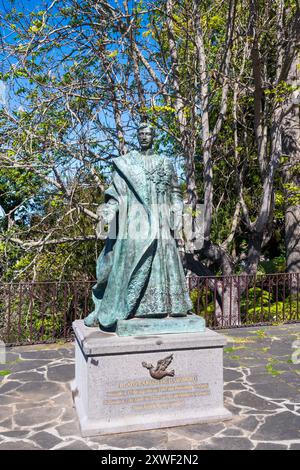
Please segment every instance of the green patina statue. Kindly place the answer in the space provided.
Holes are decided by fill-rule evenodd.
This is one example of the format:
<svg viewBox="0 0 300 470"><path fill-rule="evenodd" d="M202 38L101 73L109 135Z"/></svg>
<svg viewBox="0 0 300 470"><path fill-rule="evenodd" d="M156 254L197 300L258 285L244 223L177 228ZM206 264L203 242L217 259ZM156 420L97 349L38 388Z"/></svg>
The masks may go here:
<svg viewBox="0 0 300 470"><path fill-rule="evenodd" d="M153 152L154 130L146 123L142 123L137 131L141 151L134 151L113 160L115 171L111 184L105 194L106 199L105 210L107 221L115 222L116 232L114 237L110 232L97 262L97 283L93 288L94 311L88 315L84 322L86 326L99 326L102 330L118 332L118 324L131 319L159 319L156 323L175 317L186 317L192 307L187 288L184 272L174 236L177 222L181 217L183 204L180 190L172 163L166 158Z"/></svg>

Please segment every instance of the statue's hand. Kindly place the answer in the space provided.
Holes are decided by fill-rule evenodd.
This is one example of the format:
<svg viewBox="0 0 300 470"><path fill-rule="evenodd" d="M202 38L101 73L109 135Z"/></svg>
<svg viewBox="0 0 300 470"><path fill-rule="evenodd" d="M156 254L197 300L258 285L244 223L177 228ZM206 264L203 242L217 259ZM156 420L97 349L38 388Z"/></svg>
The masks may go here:
<svg viewBox="0 0 300 470"><path fill-rule="evenodd" d="M112 221L115 216L118 206L117 202L113 200L111 200L104 204L102 207L101 205L100 216L103 220L105 222L108 224Z"/></svg>
<svg viewBox="0 0 300 470"><path fill-rule="evenodd" d="M117 211L118 209L118 204L115 200L111 200L104 204L103 204L98 208L97 213L99 218L99 222L97 228L97 232L98 238L103 238L105 239L107 235L107 230L114 219Z"/></svg>
<svg viewBox="0 0 300 470"><path fill-rule="evenodd" d="M108 202L99 206L97 212L99 218L99 222L103 224L109 224L113 219L118 209L118 205L117 202L112 200L113 201L108 201Z"/></svg>

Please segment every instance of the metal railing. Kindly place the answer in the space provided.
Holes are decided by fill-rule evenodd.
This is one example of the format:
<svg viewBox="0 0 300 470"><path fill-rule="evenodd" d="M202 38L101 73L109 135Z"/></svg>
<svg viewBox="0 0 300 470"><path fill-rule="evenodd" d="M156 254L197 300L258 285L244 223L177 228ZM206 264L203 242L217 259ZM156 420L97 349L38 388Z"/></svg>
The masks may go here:
<svg viewBox="0 0 300 470"><path fill-rule="evenodd" d="M300 321L300 273L293 274L282 274L218 276L205 277L189 276L187 281L195 313L204 317L208 327L215 329L292 322ZM58 282L60 281L38 282L0 283L0 339L6 343L13 344L28 344L72 339L72 322L76 319L82 319L94 308L91 296L91 289L95 281L86 281Z"/></svg>
<svg viewBox="0 0 300 470"><path fill-rule="evenodd" d="M300 273L282 273L278 274L241 275L204 277L192 277L188 278L190 294L193 301L195 313L205 318L207 326L214 329L282 323L300 321Z"/></svg>
<svg viewBox="0 0 300 470"><path fill-rule="evenodd" d="M72 321L83 318L91 311L93 304L91 296L91 289L95 281L83 281L61 282L57 281L41 282L27 282L15 283L0 283L0 339L9 344L28 344L44 342L54 342L58 340L72 340Z"/></svg>

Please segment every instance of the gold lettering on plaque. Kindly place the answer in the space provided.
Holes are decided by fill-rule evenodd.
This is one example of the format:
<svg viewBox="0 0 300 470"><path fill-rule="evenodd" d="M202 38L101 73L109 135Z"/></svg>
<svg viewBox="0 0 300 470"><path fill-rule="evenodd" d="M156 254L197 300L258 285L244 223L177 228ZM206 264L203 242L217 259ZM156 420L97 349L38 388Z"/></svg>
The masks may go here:
<svg viewBox="0 0 300 470"><path fill-rule="evenodd" d="M192 375L188 376L174 377L170 378L166 377L164 381L150 379L146 380L135 380L119 383L117 388L107 391L103 401L104 405L117 406L127 405L131 407L132 411L140 412L144 410L159 409L174 407L175 408L187 406L186 400L190 400L194 398L209 396L211 392L208 383L198 383L198 379L197 375Z"/></svg>

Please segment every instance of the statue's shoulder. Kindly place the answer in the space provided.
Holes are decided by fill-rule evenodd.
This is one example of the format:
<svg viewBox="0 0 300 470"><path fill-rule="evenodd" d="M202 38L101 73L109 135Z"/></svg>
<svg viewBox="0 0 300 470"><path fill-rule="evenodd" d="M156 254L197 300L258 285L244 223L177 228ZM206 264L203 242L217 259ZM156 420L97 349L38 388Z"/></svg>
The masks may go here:
<svg viewBox="0 0 300 470"><path fill-rule="evenodd" d="M134 173L138 170L140 165L140 161L138 157L139 153L135 151L131 151L121 156L113 158L113 163L116 169L116 171L122 175L123 174L130 175Z"/></svg>
<svg viewBox="0 0 300 470"><path fill-rule="evenodd" d="M119 157L115 157L113 160L114 164L116 164L118 167L118 164L125 165L132 165L136 163L138 159L139 155L139 152L135 151L131 151Z"/></svg>

